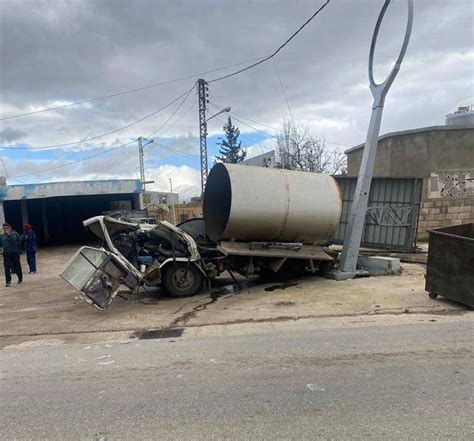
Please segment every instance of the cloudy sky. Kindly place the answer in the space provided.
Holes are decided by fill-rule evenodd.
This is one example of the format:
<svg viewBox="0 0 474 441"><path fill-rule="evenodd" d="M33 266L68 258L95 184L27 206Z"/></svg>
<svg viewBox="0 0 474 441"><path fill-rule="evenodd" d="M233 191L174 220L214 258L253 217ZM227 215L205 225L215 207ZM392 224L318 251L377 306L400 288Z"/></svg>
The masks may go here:
<svg viewBox="0 0 474 441"><path fill-rule="evenodd" d="M176 99L191 89L197 78L214 79L271 53L326 1L318 0L42 0L28 1L2 0L0 11L0 118L8 117L104 96L163 82L167 84L64 108L0 121L0 153L10 183L119 178L136 178L138 171L137 143L119 148L140 136L149 136L168 121L153 137L156 142L146 147L147 178L155 180L154 189L167 190L170 176L184 199L199 193L198 119L197 98L194 90L180 100ZM331 0L325 9L272 60L238 76L210 84L210 115L220 107L232 106L234 123L241 128L243 144L253 155L272 148L275 134L290 111L298 124L308 125L315 135L325 138L330 149L342 151L364 141L372 103L367 77L367 58L373 27L384 0ZM472 0L415 0L415 17L410 45L400 73L387 97L381 133L444 123L444 116L459 106L474 103L474 13ZM406 0L394 0L384 21L376 52L376 79L383 80L400 48L406 18ZM209 121L209 156L216 155L216 139L222 134L223 119L219 117ZM289 105L285 101L277 71L280 75ZM62 147L42 148L67 143Z"/></svg>

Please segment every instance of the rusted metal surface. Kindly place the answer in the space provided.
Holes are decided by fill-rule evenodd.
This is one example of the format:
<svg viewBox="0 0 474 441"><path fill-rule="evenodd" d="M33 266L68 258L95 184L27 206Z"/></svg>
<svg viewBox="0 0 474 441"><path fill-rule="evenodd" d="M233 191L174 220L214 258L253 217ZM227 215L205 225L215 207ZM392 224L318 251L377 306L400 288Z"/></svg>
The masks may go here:
<svg viewBox="0 0 474 441"><path fill-rule="evenodd" d="M211 241L234 240L247 242L257 241L301 242L307 244L326 241L335 231L338 225L342 207L342 200L338 185L330 175L229 164L217 164L211 171L207 181L203 207L206 232Z"/></svg>
<svg viewBox="0 0 474 441"><path fill-rule="evenodd" d="M425 289L430 293L430 297L434 298L439 295L443 297L469 306L474 307L474 223L459 225L429 230L429 247Z"/></svg>

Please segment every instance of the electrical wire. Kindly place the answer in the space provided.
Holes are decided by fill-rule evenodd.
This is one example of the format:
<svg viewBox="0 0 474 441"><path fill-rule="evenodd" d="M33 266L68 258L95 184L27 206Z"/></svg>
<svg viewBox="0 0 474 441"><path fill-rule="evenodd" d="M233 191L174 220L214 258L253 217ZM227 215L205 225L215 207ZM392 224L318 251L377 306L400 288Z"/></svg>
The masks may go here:
<svg viewBox="0 0 474 441"><path fill-rule="evenodd" d="M270 134L259 129L245 122L238 119L237 117L243 118L256 124L278 132L280 130L276 128L257 121L248 117L238 113L233 110L232 109L229 113L233 115L236 120L261 133L273 138L278 138L277 136ZM353 145L344 144L325 140L325 143L339 146L344 147L353 147ZM215 103L209 102L214 108L219 109L223 107Z"/></svg>
<svg viewBox="0 0 474 441"><path fill-rule="evenodd" d="M246 146L242 146L246 148L251 146L251 145L255 144L255 141L250 138L244 134L242 133L240 133L240 136L245 139L249 142L250 142L250 145ZM222 123L224 126L227 122L223 120L223 119L218 116L215 118Z"/></svg>
<svg viewBox="0 0 474 441"><path fill-rule="evenodd" d="M130 145L137 141L133 140L125 144L91 155L85 157L77 160L67 162L67 163L52 167L12 177L9 177L9 179L16 180L23 177L46 173L47 172L55 170L75 164L104 155ZM170 151L186 156L192 157L199 156L170 147L164 144L157 142L154 139L154 143ZM155 133L159 130L164 127L166 123L164 123ZM177 108L181 107L185 100L183 100ZM190 90L185 97L187 99L190 93ZM167 121L171 120L169 117ZM148 138L152 136L149 134Z"/></svg>
<svg viewBox="0 0 474 441"><path fill-rule="evenodd" d="M0 148L8 150L42 150L51 149L69 146L73 145L77 145L104 137L111 134L116 133L131 127L153 116L167 108L178 101L184 97L184 99L175 112L171 116L160 128L156 130L153 134L157 132L173 117L176 112L181 106L195 87L193 84L193 87L182 94L170 102L159 108L155 110L151 113L117 129L88 138L77 141L60 144L46 146L36 147L7 146L0 146Z"/></svg>
<svg viewBox="0 0 474 441"><path fill-rule="evenodd" d="M10 179L14 179L39 174L41 174L61 168L74 164L78 163L112 152L127 146L137 141L133 140L129 142L121 145L93 155L87 156L83 158L65 163L60 165L41 170L11 177Z"/></svg>
<svg viewBox="0 0 474 441"><path fill-rule="evenodd" d="M39 110L3 117L0 118L1 121L37 114L50 111L59 110L79 105L98 101L133 93L157 87L174 83L185 80L194 78L238 66L264 58L262 57L258 57L256 58L225 66L206 71L193 74L162 82L123 91L111 94L83 100L63 105L40 109Z"/></svg>
<svg viewBox="0 0 474 441"><path fill-rule="evenodd" d="M275 70L276 71L279 82L289 113L290 116L293 123L293 126L296 127L295 121L293 115L287 96L278 68L276 62L276 61L273 57L273 62Z"/></svg>
<svg viewBox="0 0 474 441"><path fill-rule="evenodd" d="M266 62L271 59L279 53L293 38L301 32L303 28L307 26L329 3L330 0L326 0L326 3L324 4L308 19L281 45L270 55L242 69L238 70L234 72L208 81L208 83L211 83L223 80L234 76L244 72Z"/></svg>
<svg viewBox="0 0 474 441"><path fill-rule="evenodd" d="M185 95L184 98L170 116L160 127L155 130L149 135L148 136L149 138L153 136L159 132L164 127L168 124L168 123L176 114L184 104L188 98L194 88L193 86ZM179 98L183 97L183 95L180 97Z"/></svg>

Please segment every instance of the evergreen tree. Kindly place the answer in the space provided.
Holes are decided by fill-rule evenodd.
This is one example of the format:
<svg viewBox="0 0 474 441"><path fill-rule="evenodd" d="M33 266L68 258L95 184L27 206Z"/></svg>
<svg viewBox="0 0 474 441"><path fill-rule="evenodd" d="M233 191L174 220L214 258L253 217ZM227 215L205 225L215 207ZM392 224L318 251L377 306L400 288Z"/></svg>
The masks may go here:
<svg viewBox="0 0 474 441"><path fill-rule="evenodd" d="M241 146L241 141L238 139L240 135L240 128L233 126L232 121L230 117L228 117L228 121L223 127L225 138L219 138L219 142L216 144L220 146L219 152L221 156L216 156L217 161L227 163L238 163L243 161L246 157L246 152Z"/></svg>

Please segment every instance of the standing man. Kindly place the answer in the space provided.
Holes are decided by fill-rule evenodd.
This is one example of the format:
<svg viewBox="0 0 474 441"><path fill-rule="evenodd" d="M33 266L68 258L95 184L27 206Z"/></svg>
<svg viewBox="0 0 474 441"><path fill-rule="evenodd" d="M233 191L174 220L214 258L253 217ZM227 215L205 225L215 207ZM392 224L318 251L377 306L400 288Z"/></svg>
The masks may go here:
<svg viewBox="0 0 474 441"><path fill-rule="evenodd" d="M27 224L23 224L23 233L21 237L21 243L22 247L26 252L28 267L29 265L30 274L36 274L36 253L37 249L36 238L34 231L32 229L31 225Z"/></svg>
<svg viewBox="0 0 474 441"><path fill-rule="evenodd" d="M22 283L23 277L20 260L21 240L19 234L12 230L10 223L3 223L3 233L0 237L0 244L3 249L4 267L5 271L6 287L11 287L11 273L15 272L18 278L18 283Z"/></svg>

